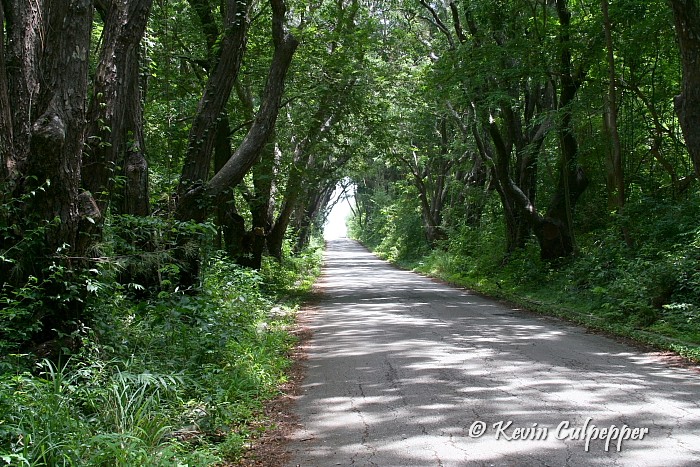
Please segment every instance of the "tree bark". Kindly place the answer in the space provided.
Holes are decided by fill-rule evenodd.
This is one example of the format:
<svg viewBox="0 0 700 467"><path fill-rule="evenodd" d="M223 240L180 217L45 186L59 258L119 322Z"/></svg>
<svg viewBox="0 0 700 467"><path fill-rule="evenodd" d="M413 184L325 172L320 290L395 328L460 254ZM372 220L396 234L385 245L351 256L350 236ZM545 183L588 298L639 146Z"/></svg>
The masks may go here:
<svg viewBox="0 0 700 467"><path fill-rule="evenodd" d="M308 169L309 155L309 151L298 145L296 151L295 157L290 172L285 189L284 199L281 208L267 237L267 245L270 255L278 260L282 260L282 251L284 238L298 199L302 191L303 175Z"/></svg>
<svg viewBox="0 0 700 467"><path fill-rule="evenodd" d="M138 74L134 73L129 75L130 87L128 94L130 101L127 105L124 129L127 133L126 148L126 158L124 162L124 169L125 183L123 193L117 195L119 200L118 207L118 213L140 216L149 216L150 210L148 172L148 163L145 156L145 140L143 128L143 93ZM140 57L135 48L130 58L133 62L131 69L137 70L140 62Z"/></svg>
<svg viewBox="0 0 700 467"><path fill-rule="evenodd" d="M0 8L4 21L0 23L3 33L0 63L0 101L7 99L11 103L12 115L8 120L8 108L3 103L0 112L3 164L2 174L8 191L4 194L14 202L2 221L14 226L12 231L6 229L0 241L0 248L15 262L11 271L4 260L0 266L0 284L25 285L30 276L37 277L43 300L43 308L31 319L43 324L45 332L39 339L48 340L55 329L64 331L71 320L82 319L84 291L66 293L65 284L83 264L67 257L84 257L86 244L80 234L82 224L95 214L94 203L90 195L80 192L81 158L84 145L90 45L94 7L91 0L40 0L29 2L25 0L4 0Z"/></svg>
<svg viewBox="0 0 700 467"><path fill-rule="evenodd" d="M32 115L39 115L32 123L31 134L31 154L26 173L36 177L38 184L50 179L51 184L32 201L32 211L47 220L61 218L61 223L54 231L50 229L47 240L47 250L53 253L65 243L75 247L77 242L79 220L78 201L86 109L88 60L93 10L92 2L88 0L77 0L69 3L64 0L49 0L44 5L43 14L46 22L41 29L47 34L39 65L41 70L42 84L36 96L36 106ZM33 76L34 72L28 72L27 76Z"/></svg>
<svg viewBox="0 0 700 467"><path fill-rule="evenodd" d="M266 238L272 228L274 203L275 181L279 159L276 145L272 136L270 141L262 153L260 162L253 167L254 198L250 200L250 208L252 216L252 236L251 255L247 266L257 269L261 268L263 255L266 245Z"/></svg>
<svg viewBox="0 0 700 467"><path fill-rule="evenodd" d="M37 115L37 95L40 89L39 70L40 59L44 51L44 44L41 38L45 35L47 26L44 15L48 5L46 0L31 2L24 0L3 0L3 7L7 32L4 73L7 85L7 93L13 107L5 107L0 112L12 112L11 126L12 144L11 149L6 152L6 160L4 165L8 167L8 180L13 184L18 181L19 175L25 172L27 162L29 158L32 129L31 115Z"/></svg>
<svg viewBox="0 0 700 467"><path fill-rule="evenodd" d="M625 206L625 189L622 153L617 120L617 100L616 77L613 42L612 37L612 27L609 16L609 0L601 0L606 46L608 71L608 92L606 98L606 106L604 122L606 131L610 141L608 162L609 166L608 173L608 202L610 207L620 210Z"/></svg>
<svg viewBox="0 0 700 467"><path fill-rule="evenodd" d="M135 197L126 203L139 212L148 212L147 189L145 159L142 153L144 143L142 125L141 95L139 83L139 45L143 37L153 0L111 0L105 12L105 26L103 43L95 76L94 93L88 112L87 142L83 160L83 186L96 200L98 209L104 214L108 206L112 195L117 166L121 165L126 169L127 181L137 185L128 188L128 196ZM95 230L99 233L99 225L95 225Z"/></svg>
<svg viewBox="0 0 700 467"><path fill-rule="evenodd" d="M334 192L336 183L332 182L310 194L306 197L308 200L302 208L303 213L298 220L297 225L297 240L293 251L300 252L309 245L313 231L322 222L321 213L327 206Z"/></svg>
<svg viewBox="0 0 700 467"><path fill-rule="evenodd" d="M681 94L675 98L675 106L688 150L693 164L696 176L700 179L700 7L697 0L670 0L674 15L676 32L679 42L683 74Z"/></svg>
<svg viewBox="0 0 700 467"><path fill-rule="evenodd" d="M5 54L5 21L4 6L0 0L0 186L16 177L14 165L15 163L12 151L13 143L13 124L9 98L9 86L6 69ZM7 186L0 187L0 202L4 202L5 196L10 191Z"/></svg>
<svg viewBox="0 0 700 467"><path fill-rule="evenodd" d="M541 249L541 257L546 260L552 260L572 255L574 251L573 214L576 203L588 184L588 180L583 170L577 163L578 145L574 132L571 106L585 75L584 69L573 70L570 46L570 21L571 17L566 0L557 0L556 5L560 23L560 32L559 41L562 46L560 59L561 73L561 89L559 103L559 111L561 115L559 130L561 153L558 184L545 215L535 230Z"/></svg>

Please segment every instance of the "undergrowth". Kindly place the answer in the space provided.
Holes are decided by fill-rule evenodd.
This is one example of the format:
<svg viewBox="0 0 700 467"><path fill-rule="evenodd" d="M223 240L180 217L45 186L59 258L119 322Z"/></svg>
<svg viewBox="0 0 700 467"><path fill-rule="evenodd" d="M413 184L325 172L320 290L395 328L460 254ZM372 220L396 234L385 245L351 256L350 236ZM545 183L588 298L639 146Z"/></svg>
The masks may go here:
<svg viewBox="0 0 700 467"><path fill-rule="evenodd" d="M94 295L89 304L90 326L78 323L72 339L81 341L75 352L65 348L61 358L50 359L19 352L0 356L0 466L203 466L237 458L258 428L264 401L276 395L290 361L287 355L295 341L289 331L301 298L320 270L320 250L318 245L303 254L287 258L281 263L266 262L261 271L243 268L216 254L207 263L200 293L190 294L168 289L142 300L131 288L106 280L93 286Z"/></svg>

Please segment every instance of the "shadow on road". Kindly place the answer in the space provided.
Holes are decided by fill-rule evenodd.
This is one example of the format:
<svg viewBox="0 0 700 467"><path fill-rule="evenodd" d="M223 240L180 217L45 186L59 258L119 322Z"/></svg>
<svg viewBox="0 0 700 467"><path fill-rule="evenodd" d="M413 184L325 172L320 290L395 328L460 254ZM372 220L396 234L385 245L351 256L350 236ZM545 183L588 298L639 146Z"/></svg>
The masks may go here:
<svg viewBox="0 0 700 467"><path fill-rule="evenodd" d="M386 265L351 240L336 240L329 243L321 284L323 295L312 325L314 335L309 348L308 373L296 408L304 428L292 443L293 465L311 466L348 465L406 466L451 465L650 465L683 466L700 465L700 386L696 372L667 366L651 354L644 354L608 338L550 318L534 316ZM612 440L591 440L575 439L577 432L596 433L591 426L648 429L642 439ZM487 432L476 438L480 421L484 423Z"/></svg>

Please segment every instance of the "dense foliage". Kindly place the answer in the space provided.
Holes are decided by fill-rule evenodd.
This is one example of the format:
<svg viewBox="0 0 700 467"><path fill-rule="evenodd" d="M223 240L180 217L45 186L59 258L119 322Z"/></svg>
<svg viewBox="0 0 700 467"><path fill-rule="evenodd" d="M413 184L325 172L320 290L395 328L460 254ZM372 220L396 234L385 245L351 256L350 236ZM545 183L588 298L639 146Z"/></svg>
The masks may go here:
<svg viewBox="0 0 700 467"><path fill-rule="evenodd" d="M351 69L363 60L368 31L360 20L367 12L356 2L321 2L174 0L51 0L44 2L0 2L0 416L0 465L207 465L238 456L262 412L263 401L278 394L294 339L290 332L299 300L319 270L318 231L328 202L349 152L344 140L354 112L361 111L364 91Z"/></svg>
<svg viewBox="0 0 700 467"><path fill-rule="evenodd" d="M60 341L67 347L58 360L17 353L6 355L0 365L0 458L4 465L191 465L210 465L223 459L234 459L243 452L246 440L257 434L252 426L261 420L264 400L275 396L284 380L294 339L290 333L301 293L308 289L318 272L320 258L317 247L283 263L266 262L260 272L239 266L219 254L211 256L203 273L203 285L199 294L192 296L178 291L162 292L156 297L136 300L132 289L101 280L89 307L94 320Z"/></svg>

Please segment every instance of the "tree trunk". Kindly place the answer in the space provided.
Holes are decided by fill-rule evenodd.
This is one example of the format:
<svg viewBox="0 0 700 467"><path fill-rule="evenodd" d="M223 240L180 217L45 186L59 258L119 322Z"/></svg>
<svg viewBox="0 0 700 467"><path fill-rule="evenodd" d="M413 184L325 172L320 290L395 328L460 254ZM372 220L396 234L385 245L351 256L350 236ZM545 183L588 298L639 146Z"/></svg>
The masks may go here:
<svg viewBox="0 0 700 467"><path fill-rule="evenodd" d="M683 75L681 94L676 97L675 106L688 150L694 166L696 176L700 179L700 7L697 0L670 0L674 15L676 33L678 37L682 63Z"/></svg>
<svg viewBox="0 0 700 467"><path fill-rule="evenodd" d="M95 76L94 93L88 112L87 144L84 151L82 185L96 200L100 212L104 213L109 204L118 165L125 166L127 151L131 155L135 181L142 184L141 176L138 172L143 164L138 159L143 146L142 129L134 127L141 124L140 118L133 113L139 111L132 107L140 107L138 48L144 33L153 0L112 0L106 10L103 43ZM132 142L128 141L131 132Z"/></svg>
<svg viewBox="0 0 700 467"><path fill-rule="evenodd" d="M176 211L176 217L181 220L203 221L210 211L213 200L223 191L237 185L259 158L261 152L267 143L274 129L284 89L285 78L298 43L295 37L285 31L283 26L286 8L282 0L270 0L273 11L273 38L275 50L269 71L261 105L254 121L243 141L225 165L202 187L195 186L181 196ZM190 177L190 181L196 181Z"/></svg>
<svg viewBox="0 0 700 467"><path fill-rule="evenodd" d="M191 189L206 183L209 177L218 124L224 112L242 63L246 45L249 17L250 0L226 0L226 16L223 36L220 47L221 53L210 76L198 106L194 121L190 130L188 148L178 189L178 194L181 198Z"/></svg>
<svg viewBox="0 0 700 467"><path fill-rule="evenodd" d="M267 245L270 255L278 260L282 260L282 251L284 238L298 199L302 191L303 174L307 169L309 154L305 149L297 148L297 153L289 175L285 190L284 200L270 232L267 237Z"/></svg>
<svg viewBox="0 0 700 467"><path fill-rule="evenodd" d="M43 299L41 314L32 318L44 325L45 333L38 339L47 340L54 329L66 331L69 321L82 318L84 290L67 293L64 281L69 282L82 262L66 258L85 256L85 245L80 236L81 223L95 214L94 203L89 194L80 194L81 157L84 144L90 44L93 14L92 0L49 0L30 2L23 0L4 0L0 8L4 21L0 25L7 33L7 39L0 48L0 100L8 99L12 104L12 116L3 103L0 112L0 136L3 140L3 178L12 186L6 196L14 198L7 225L14 225L13 233L7 230L0 241L0 249L13 252L10 256L15 262L14 270L8 270L5 260L0 268L0 284L24 285L30 276L38 277ZM53 279L53 274L59 274L59 279Z"/></svg>
<svg viewBox="0 0 700 467"><path fill-rule="evenodd" d="M67 244L74 248L78 241L78 226L80 219L78 199L81 169L81 158L84 141L85 108L93 7L91 0L81 0L70 2L63 0L51 0L44 3L43 17L47 23L41 25L41 30L47 35L39 64L41 71L42 83L35 98L36 104L31 115L39 115L31 124L31 151L26 174L34 176L39 184L49 179L52 183L32 200L31 212L49 221L57 217L62 221L55 230L49 230L47 241L47 250L51 255L62 245Z"/></svg>
<svg viewBox="0 0 700 467"><path fill-rule="evenodd" d="M222 193L238 185L258 159L274 130L282 98L286 76L298 43L295 37L286 31L284 25L286 7L283 0L270 0L272 8L272 33L274 45L274 52L263 94L263 99L255 119L244 139L233 154L212 179L203 185L199 184L204 178L202 167L193 167L197 162L196 153L208 159L197 161L208 166L211 150L208 155L196 149L188 153L188 162L191 167L183 167L183 178L180 183L180 195L175 214L177 220L203 222L212 210L212 205ZM185 287L195 285L199 272L199 263L197 258L183 258L187 265L187 270L183 271L180 279ZM204 101L197 113L209 107ZM220 116L221 110L215 116Z"/></svg>
<svg viewBox="0 0 700 467"><path fill-rule="evenodd" d="M321 98L305 136L295 145L293 162L290 171L285 189L284 200L277 216L267 237L267 245L270 255L279 260L282 260L282 249L285 234L293 213L296 208L297 201L303 190L304 177L313 165L312 158L312 148L318 142L319 136L328 130L331 126L334 116L331 110L333 100L337 97L331 89Z"/></svg>
<svg viewBox="0 0 700 467"><path fill-rule="evenodd" d="M4 6L0 0L0 203L4 203L5 197L10 190L5 184L16 177L14 165L15 161L12 153L13 139L12 116L8 92L9 92L9 85L6 71L5 54L5 21Z"/></svg>
<svg viewBox="0 0 700 467"><path fill-rule="evenodd" d="M40 89L40 61L44 51L42 37L47 29L45 13L49 7L42 2L31 2L24 0L3 0L3 6L7 38L4 42L8 47L5 56L4 78L7 84L7 95L13 107L4 107L0 112L12 113L11 136L12 145L4 165L8 167L8 177L13 186L20 174L24 173L29 156L32 125L31 116L36 114L37 95Z"/></svg>
<svg viewBox="0 0 700 467"><path fill-rule="evenodd" d="M231 218L230 214L231 208L230 204L234 202L234 194L233 189L221 193L215 205L216 219L219 231L216 248L225 249L232 258L237 258L236 246L226 241L222 242L221 237L227 238L228 234L227 229L231 228L238 229L237 225L235 226L229 222ZM229 116L227 112L223 112L215 130L216 134L214 149L214 170L218 171L226 162L230 158L232 153L230 133L231 133ZM234 207L233 212L237 212Z"/></svg>
<svg viewBox="0 0 700 467"><path fill-rule="evenodd" d="M561 63L561 90L559 102L559 111L562 115L559 130L561 153L558 184L547 211L535 231L540 245L542 259L549 260L569 256L574 253L573 213L576 203L588 184L587 176L577 162L578 144L574 134L571 106L585 75L583 69L573 72L570 45L570 35L569 30L571 17L566 0L557 0L557 10L560 23Z"/></svg>
<svg viewBox="0 0 700 467"><path fill-rule="evenodd" d="M301 211L303 213L298 220L297 225L297 239L294 250L297 252L301 252L308 246L315 228L321 223L321 212L325 209L332 197L336 183L331 183L311 194L307 197L308 201Z"/></svg>
<svg viewBox="0 0 700 467"><path fill-rule="evenodd" d="M489 126L489 132L494 148L494 159L493 168L497 183L497 190L501 198L506 226L506 252L511 253L517 249L524 249L527 239L531 234L533 226L538 222L538 216L534 204L525 191L513 181L510 175L510 154L512 149L507 146L503 138L502 133L494 121ZM530 187L524 186L526 191ZM530 180L525 177L525 181Z"/></svg>
<svg viewBox="0 0 700 467"><path fill-rule="evenodd" d="M625 206L625 188L621 146L618 128L617 115L617 100L616 77L614 55L614 49L612 37L612 27L609 16L609 0L601 0L601 5L605 35L608 71L608 92L606 98L606 108L604 122L606 133L609 137L610 144L608 152L608 203L610 207L620 210Z"/></svg>
<svg viewBox="0 0 700 467"><path fill-rule="evenodd" d="M139 72L141 61L141 55L138 47L133 47L128 59L132 63L127 67L130 71L127 77L128 81L128 95L129 101L125 110L124 139L126 143L126 151L124 165L125 186L122 193L117 193L117 207L119 213L140 216L147 216L150 212L149 186L148 179L148 163L145 156L145 145L143 112L145 88L145 80L141 80Z"/></svg>
<svg viewBox="0 0 700 467"><path fill-rule="evenodd" d="M266 244L266 238L272 228L273 218L275 179L279 161L276 145L272 136L271 140L263 151L260 162L253 169L254 198L250 202L252 218L252 240L250 261L247 265L255 269L260 269L262 265L262 259Z"/></svg>

